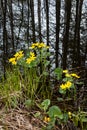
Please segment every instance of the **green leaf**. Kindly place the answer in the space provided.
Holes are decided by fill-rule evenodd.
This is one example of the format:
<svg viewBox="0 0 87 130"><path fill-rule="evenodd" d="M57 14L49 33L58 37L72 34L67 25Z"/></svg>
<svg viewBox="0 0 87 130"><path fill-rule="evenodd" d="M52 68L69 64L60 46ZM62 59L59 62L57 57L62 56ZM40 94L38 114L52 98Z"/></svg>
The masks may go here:
<svg viewBox="0 0 87 130"><path fill-rule="evenodd" d="M47 110L49 105L50 105L50 100L49 99L45 99L41 104L42 109L45 111Z"/></svg>
<svg viewBox="0 0 87 130"><path fill-rule="evenodd" d="M39 111L34 114L35 117L39 117L41 114Z"/></svg>
<svg viewBox="0 0 87 130"><path fill-rule="evenodd" d="M77 125L78 127L79 118L77 115L74 119L73 117L73 121L76 127Z"/></svg>
<svg viewBox="0 0 87 130"><path fill-rule="evenodd" d="M50 61L46 61L48 60L44 61L44 66L47 67L50 63Z"/></svg>
<svg viewBox="0 0 87 130"><path fill-rule="evenodd" d="M67 80L67 78L63 78L63 81L66 82Z"/></svg>
<svg viewBox="0 0 87 130"><path fill-rule="evenodd" d="M85 83L82 82L76 82L76 84L81 85Z"/></svg>
<svg viewBox="0 0 87 130"><path fill-rule="evenodd" d="M57 106L53 106L51 107L50 107L48 112L47 113L51 119L52 118L58 117L59 119L63 119L63 115L59 107Z"/></svg>
<svg viewBox="0 0 87 130"><path fill-rule="evenodd" d="M26 100L24 104L25 104L26 107L31 107L33 104L32 100L28 99L30 100Z"/></svg>
<svg viewBox="0 0 87 130"><path fill-rule="evenodd" d="M60 80L62 78L62 74L63 70L60 68L56 68L54 71L54 72L56 75L58 80Z"/></svg>
<svg viewBox="0 0 87 130"><path fill-rule="evenodd" d="M60 88L59 89L59 93L64 94L66 94L66 90L64 90Z"/></svg>
<svg viewBox="0 0 87 130"><path fill-rule="evenodd" d="M81 122L87 122L87 118L86 117L82 117L81 120Z"/></svg>

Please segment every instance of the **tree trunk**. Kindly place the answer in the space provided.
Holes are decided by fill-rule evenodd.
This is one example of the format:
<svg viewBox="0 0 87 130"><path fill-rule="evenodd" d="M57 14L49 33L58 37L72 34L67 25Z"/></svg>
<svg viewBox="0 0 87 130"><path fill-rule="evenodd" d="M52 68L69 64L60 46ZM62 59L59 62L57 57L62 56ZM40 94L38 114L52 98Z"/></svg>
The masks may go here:
<svg viewBox="0 0 87 130"><path fill-rule="evenodd" d="M8 47L8 43L7 34L6 23L6 19L7 5L7 0L3 1L3 0L1 2L2 11L3 23L3 61L4 75L4 79L5 77L6 66L6 62L8 51L7 53Z"/></svg>
<svg viewBox="0 0 87 130"><path fill-rule="evenodd" d="M56 69L58 66L58 61L59 57L58 59L59 47L59 39L60 25L60 12L61 0L56 0L56 39L55 52L56 59L55 64L56 62Z"/></svg>
<svg viewBox="0 0 87 130"><path fill-rule="evenodd" d="M77 35L77 66L81 66L81 61L80 48L80 26L81 20L82 10L83 0L80 0L79 4L78 17L78 22Z"/></svg>
<svg viewBox="0 0 87 130"><path fill-rule="evenodd" d="M65 0L65 27L63 41L63 69L66 69L67 65L67 55L68 49L69 35L70 22L71 14L71 0Z"/></svg>
<svg viewBox="0 0 87 130"><path fill-rule="evenodd" d="M28 10L27 21L28 21L27 24L27 38L28 48L29 46L29 39L30 41L29 36L29 26L30 14L30 2L31 1L27 0Z"/></svg>
<svg viewBox="0 0 87 130"><path fill-rule="evenodd" d="M39 33L39 41L42 42L42 41L41 28L41 0L38 0L38 21Z"/></svg>
<svg viewBox="0 0 87 130"><path fill-rule="evenodd" d="M77 0L76 3L76 12L75 25L74 39L73 53L73 62L72 66L75 67L80 66L81 65L81 61L80 50L80 28L81 18L81 14L82 10L83 0Z"/></svg>
<svg viewBox="0 0 87 130"><path fill-rule="evenodd" d="M49 9L48 0L45 1L46 7L46 23L47 35L47 44L49 47Z"/></svg>
<svg viewBox="0 0 87 130"><path fill-rule="evenodd" d="M14 52L14 31L13 18L13 13L12 4L12 0L8 0L9 10L9 15L10 21L11 33L11 42L13 49Z"/></svg>
<svg viewBox="0 0 87 130"><path fill-rule="evenodd" d="M35 22L34 9L34 1L32 0L30 0L30 5L31 13L31 17L32 21L31 19L32 23L32 29L33 37L32 40L34 44L36 42L35 29Z"/></svg>

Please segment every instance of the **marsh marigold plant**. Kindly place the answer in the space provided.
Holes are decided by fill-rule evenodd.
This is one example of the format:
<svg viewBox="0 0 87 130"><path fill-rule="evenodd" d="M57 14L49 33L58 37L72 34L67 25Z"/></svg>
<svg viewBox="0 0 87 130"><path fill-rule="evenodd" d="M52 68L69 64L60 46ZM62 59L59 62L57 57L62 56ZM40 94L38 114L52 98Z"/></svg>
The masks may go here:
<svg viewBox="0 0 87 130"><path fill-rule="evenodd" d="M32 52L30 52L30 57L26 59L26 63L29 64L36 59L36 57L34 53Z"/></svg>
<svg viewBox="0 0 87 130"><path fill-rule="evenodd" d="M25 93L31 98L34 98L36 93L38 94L36 95L41 94L42 98L43 97L51 95L50 92L50 87L49 83L50 83L49 81L47 86L47 77L49 73L48 70L48 66L50 63L51 62L47 60L48 56L50 56L50 54L47 49L50 47L45 44L46 43L40 42L42 43L36 42L38 43L32 43L32 45L27 49L25 53L23 51L19 51L14 54L13 57L9 59L9 61L11 64L16 66L15 69L15 70L19 71L19 74L24 76L24 77L23 79L21 75L21 81L23 85L24 83L24 90L28 92Z"/></svg>
<svg viewBox="0 0 87 130"><path fill-rule="evenodd" d="M62 70L62 73L60 74L64 74L63 83L61 84L59 89L60 93L66 93L66 90L75 89L73 90L77 89L75 87L75 80L81 77L79 76L75 73L71 73L67 70Z"/></svg>
<svg viewBox="0 0 87 130"><path fill-rule="evenodd" d="M20 60L24 55L23 51L18 51L20 52L16 52L16 54L14 54L13 58L10 58L9 61L11 63L14 65L16 65L18 60Z"/></svg>
<svg viewBox="0 0 87 130"><path fill-rule="evenodd" d="M64 90L69 89L72 85L73 84L69 81L67 81L67 82L61 85L60 84L60 88Z"/></svg>

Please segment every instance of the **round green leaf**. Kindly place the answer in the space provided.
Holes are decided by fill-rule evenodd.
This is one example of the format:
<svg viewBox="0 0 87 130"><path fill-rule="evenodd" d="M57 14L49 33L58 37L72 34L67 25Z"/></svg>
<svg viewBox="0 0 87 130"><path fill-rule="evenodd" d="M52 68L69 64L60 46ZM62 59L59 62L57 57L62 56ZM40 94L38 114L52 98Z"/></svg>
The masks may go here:
<svg viewBox="0 0 87 130"><path fill-rule="evenodd" d="M57 106L54 106L50 107L48 112L47 112L50 118L53 118L58 117L59 119L63 119L63 115L59 107Z"/></svg>

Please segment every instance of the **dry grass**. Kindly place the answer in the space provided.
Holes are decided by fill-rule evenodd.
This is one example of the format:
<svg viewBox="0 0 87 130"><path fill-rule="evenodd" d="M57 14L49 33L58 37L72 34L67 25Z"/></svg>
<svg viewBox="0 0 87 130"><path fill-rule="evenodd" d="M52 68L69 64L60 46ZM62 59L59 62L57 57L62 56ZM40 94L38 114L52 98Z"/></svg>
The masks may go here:
<svg viewBox="0 0 87 130"><path fill-rule="evenodd" d="M4 109L0 111L0 130L41 130L41 125L42 125L40 121L40 120L37 119L32 116L33 117L30 116L28 111L20 109L11 110L10 109L7 113Z"/></svg>

